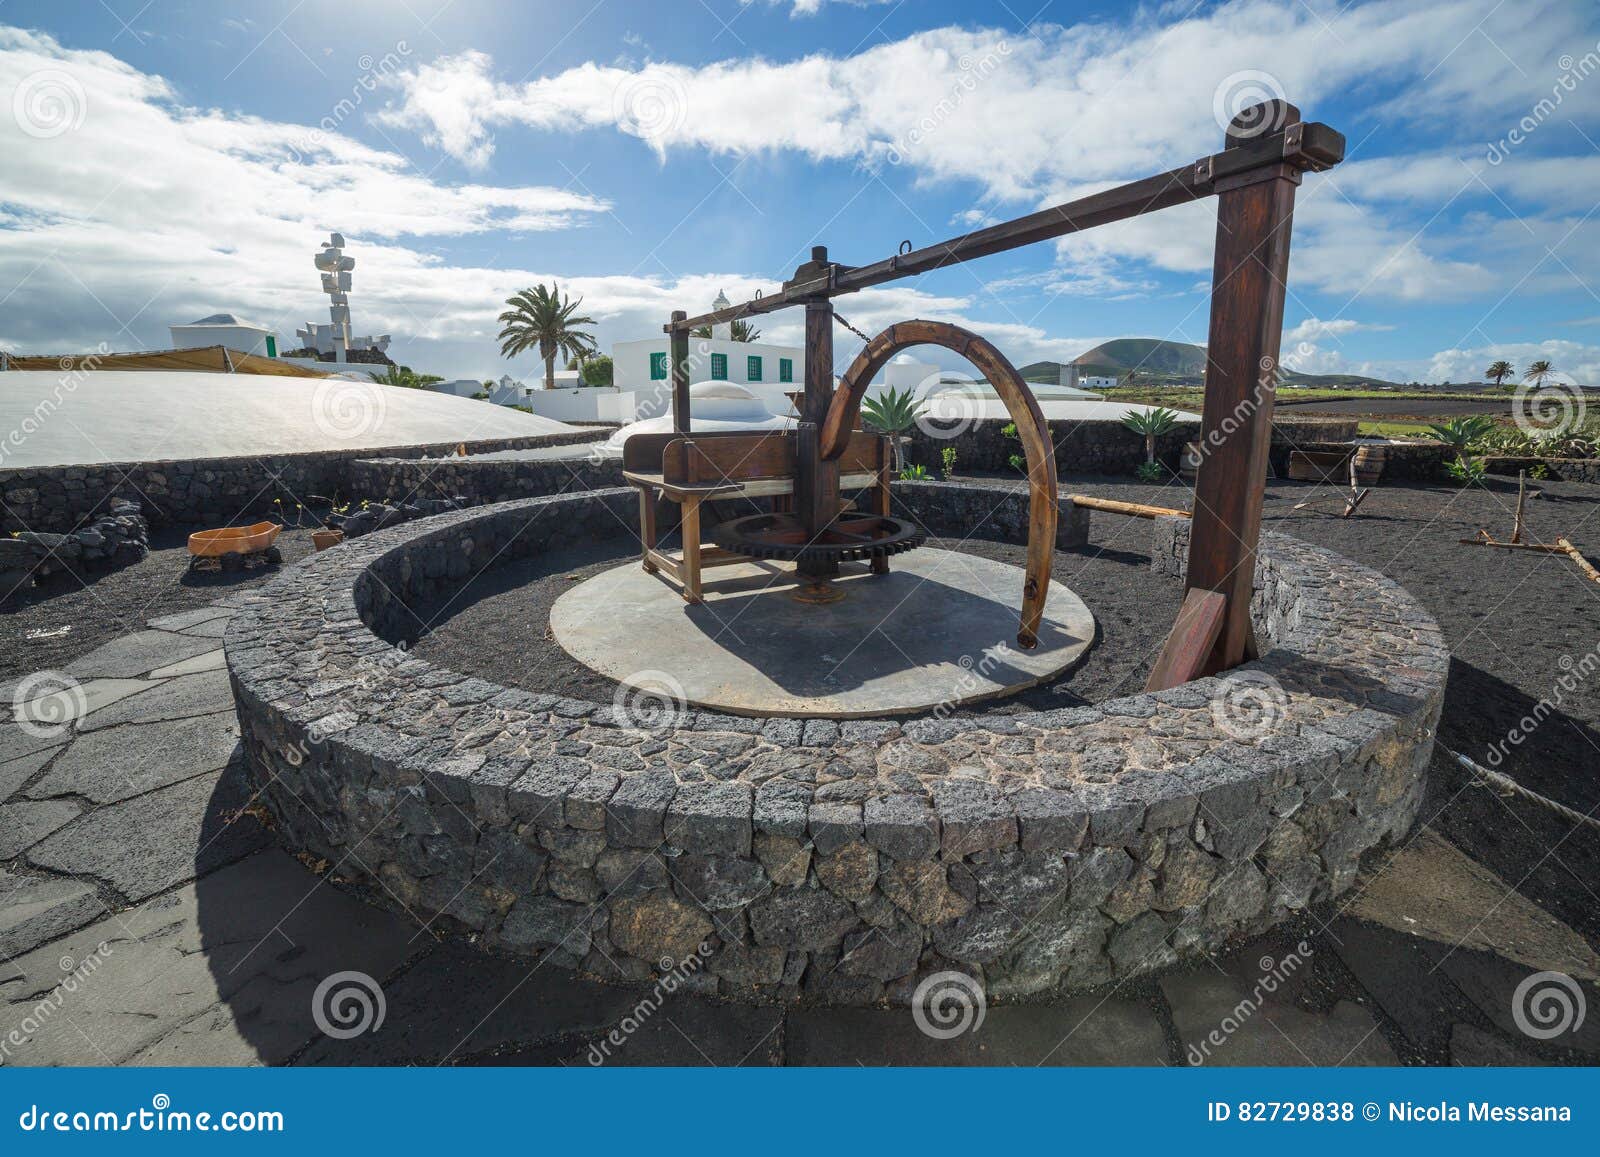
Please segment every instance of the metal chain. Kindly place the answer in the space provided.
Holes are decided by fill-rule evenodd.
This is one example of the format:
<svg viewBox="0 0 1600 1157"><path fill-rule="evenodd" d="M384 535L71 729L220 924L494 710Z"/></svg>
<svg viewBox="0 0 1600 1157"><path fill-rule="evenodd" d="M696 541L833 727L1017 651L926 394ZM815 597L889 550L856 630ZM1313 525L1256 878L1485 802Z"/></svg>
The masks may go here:
<svg viewBox="0 0 1600 1157"><path fill-rule="evenodd" d="M834 320L852 333L859 337L865 342L870 343L871 339L839 314L836 312L833 313Z"/></svg>

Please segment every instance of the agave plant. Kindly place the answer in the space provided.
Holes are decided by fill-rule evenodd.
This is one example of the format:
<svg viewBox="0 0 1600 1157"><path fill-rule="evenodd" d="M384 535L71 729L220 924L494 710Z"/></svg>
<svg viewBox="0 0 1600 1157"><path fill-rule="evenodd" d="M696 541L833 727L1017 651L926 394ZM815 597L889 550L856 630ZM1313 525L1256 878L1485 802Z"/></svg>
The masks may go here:
<svg viewBox="0 0 1600 1157"><path fill-rule="evenodd" d="M1179 420L1179 415L1173 410L1159 406L1149 410L1129 412L1122 420L1124 426L1136 434L1143 436L1145 442L1146 464L1154 463L1156 439L1172 432Z"/></svg>
<svg viewBox="0 0 1600 1157"><path fill-rule="evenodd" d="M1460 459L1495 431L1495 423L1487 416L1457 417L1441 424L1431 424L1428 428L1428 436L1450 448Z"/></svg>
<svg viewBox="0 0 1600 1157"><path fill-rule="evenodd" d="M866 428L889 436L893 453L893 468L898 471L903 468L902 439L915 424L923 409L923 403L916 400L911 392L891 388L884 393L864 399L861 405L861 416Z"/></svg>

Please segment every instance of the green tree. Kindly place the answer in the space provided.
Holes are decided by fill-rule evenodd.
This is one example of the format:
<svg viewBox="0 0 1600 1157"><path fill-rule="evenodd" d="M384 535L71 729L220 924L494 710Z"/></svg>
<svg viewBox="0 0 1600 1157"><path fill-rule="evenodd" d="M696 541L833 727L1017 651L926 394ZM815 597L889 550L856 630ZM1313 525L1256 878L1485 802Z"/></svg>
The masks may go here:
<svg viewBox="0 0 1600 1157"><path fill-rule="evenodd" d="M1502 385L1505 378L1515 375L1515 367L1507 360L1495 360L1486 371L1486 377L1493 380L1497 386Z"/></svg>
<svg viewBox="0 0 1600 1157"><path fill-rule="evenodd" d="M552 291L542 284L521 291L505 301L508 309L500 314L498 320L504 324L499 334L502 356L509 359L523 352L536 349L545 366L545 389L554 389L554 366L557 355L581 359L592 355L597 348L593 336L580 327L597 324L594 319L576 312L583 298L569 299L560 292L558 284Z"/></svg>
<svg viewBox="0 0 1600 1157"><path fill-rule="evenodd" d="M1553 373L1551 361L1541 359L1531 363L1523 375L1524 381L1532 381L1536 387L1542 387L1547 377Z"/></svg>
<svg viewBox="0 0 1600 1157"><path fill-rule="evenodd" d="M375 382L386 385L414 389L430 389L433 384L443 380L439 375L418 374L408 366L390 365L381 373L369 371L369 377Z"/></svg>
<svg viewBox="0 0 1600 1157"><path fill-rule="evenodd" d="M736 319L730 325L731 341L748 343L760 340L760 331L756 329L747 321L743 319ZM709 338L713 337L711 325L699 327L693 331L693 336L700 338Z"/></svg>
<svg viewBox="0 0 1600 1157"><path fill-rule="evenodd" d="M598 355L584 360L579 367L581 381L587 386L599 387L604 386L608 387L614 384L614 369L612 357L605 355Z"/></svg>

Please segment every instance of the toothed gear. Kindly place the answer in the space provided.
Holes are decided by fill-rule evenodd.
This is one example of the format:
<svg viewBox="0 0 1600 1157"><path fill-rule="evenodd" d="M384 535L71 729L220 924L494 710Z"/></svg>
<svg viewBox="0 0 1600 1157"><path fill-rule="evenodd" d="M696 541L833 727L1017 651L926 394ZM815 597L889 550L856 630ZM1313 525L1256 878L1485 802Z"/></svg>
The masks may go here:
<svg viewBox="0 0 1600 1157"><path fill-rule="evenodd" d="M710 537L717 546L752 558L791 561L836 561L869 560L912 550L926 542L926 531L908 520L885 516L850 514L842 515L815 537L809 535L798 519L790 514L753 514L729 520L711 528Z"/></svg>

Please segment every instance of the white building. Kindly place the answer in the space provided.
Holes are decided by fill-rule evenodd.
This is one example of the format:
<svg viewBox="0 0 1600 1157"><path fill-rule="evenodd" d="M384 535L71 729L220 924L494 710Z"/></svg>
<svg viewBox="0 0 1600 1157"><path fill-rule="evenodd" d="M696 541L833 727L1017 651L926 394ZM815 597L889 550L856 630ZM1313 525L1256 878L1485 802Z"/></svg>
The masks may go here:
<svg viewBox="0 0 1600 1157"><path fill-rule="evenodd" d="M1117 377L1091 375L1078 377L1076 385L1086 390L1094 391L1112 388L1118 385Z"/></svg>
<svg viewBox="0 0 1600 1157"><path fill-rule="evenodd" d="M220 345L232 350L267 357L277 357L276 334L264 327L243 320L231 313L216 313L185 325L168 326L174 349L201 348Z"/></svg>

